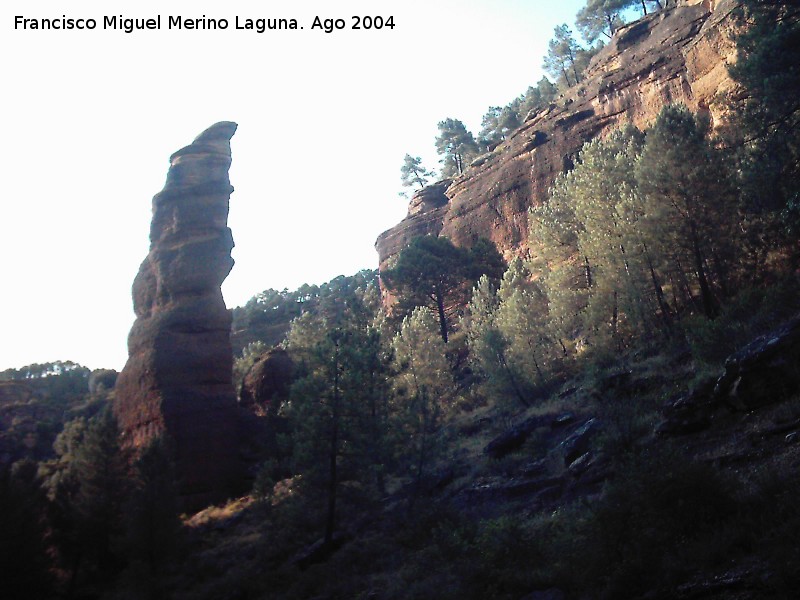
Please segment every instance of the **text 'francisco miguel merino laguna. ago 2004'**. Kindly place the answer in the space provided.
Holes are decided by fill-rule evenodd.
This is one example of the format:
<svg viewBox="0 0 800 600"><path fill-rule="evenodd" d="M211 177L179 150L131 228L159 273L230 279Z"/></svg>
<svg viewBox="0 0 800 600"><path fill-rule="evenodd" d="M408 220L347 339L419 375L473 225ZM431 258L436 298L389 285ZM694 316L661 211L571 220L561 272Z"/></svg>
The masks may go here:
<svg viewBox="0 0 800 600"><path fill-rule="evenodd" d="M202 16L198 17L170 16L157 15L149 18L127 18L122 15L104 16L99 18L62 16L53 18L29 18L18 14L15 18L14 26L15 30L45 31L50 30L60 31L79 30L112 30L128 33L145 30L200 30L205 31L244 30L259 33L275 30L291 30L306 29L296 18L251 18L236 16L232 19ZM308 29L322 31L326 33L347 28L357 30L384 29L394 29L395 25L393 16L351 16L349 25L343 18L324 18L316 15Z"/></svg>

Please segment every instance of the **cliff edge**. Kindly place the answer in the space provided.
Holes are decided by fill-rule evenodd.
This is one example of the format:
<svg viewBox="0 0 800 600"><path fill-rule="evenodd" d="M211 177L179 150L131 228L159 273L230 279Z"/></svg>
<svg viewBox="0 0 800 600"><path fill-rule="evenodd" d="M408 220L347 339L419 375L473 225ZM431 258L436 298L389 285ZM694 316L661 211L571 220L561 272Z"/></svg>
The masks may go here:
<svg viewBox="0 0 800 600"><path fill-rule="evenodd" d="M628 123L644 128L651 124L664 106L673 103L683 103L694 111L706 111L715 123L725 116L719 94L733 87L725 66L735 58L732 11L739 5L736 0L690 1L662 10L620 28L606 47L595 56L581 83L569 89L550 107L528 115L524 124L492 152L476 159L466 173L451 181L439 182L418 192L412 197L406 219L379 236L376 243L381 268L415 237L432 234L446 236L456 245L469 246L481 237L492 240L506 259L525 254L528 248L528 209L543 202L557 175L572 168L577 155L584 143Z"/></svg>

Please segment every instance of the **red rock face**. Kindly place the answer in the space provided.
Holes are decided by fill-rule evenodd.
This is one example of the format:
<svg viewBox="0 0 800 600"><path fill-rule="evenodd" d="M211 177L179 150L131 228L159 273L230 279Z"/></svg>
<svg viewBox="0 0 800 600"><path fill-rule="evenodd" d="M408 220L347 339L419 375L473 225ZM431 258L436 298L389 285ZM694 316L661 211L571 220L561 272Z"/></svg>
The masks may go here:
<svg viewBox="0 0 800 600"><path fill-rule="evenodd" d="M271 415L276 415L281 403L288 398L289 390L294 378L294 363L286 351L277 347L266 352L251 368L244 377L240 390L240 406L258 414Z"/></svg>
<svg viewBox="0 0 800 600"><path fill-rule="evenodd" d="M233 237L227 225L229 198L233 190L227 174L231 163L230 140L238 126L224 121L207 129L190 145L172 154L165 188L154 197L149 251L134 281L132 291L136 319L128 338L129 358L117 381L115 407L125 446L139 449L155 437L166 433L174 441L179 490L188 510L225 498L238 479L236 398L232 382L231 316L224 303L220 287L232 268Z"/></svg>
<svg viewBox="0 0 800 600"><path fill-rule="evenodd" d="M693 110L707 111L715 122L724 116L724 108L716 95L732 87L725 64L735 58L735 48L730 35L732 24L730 13L739 4L734 0L720 0L716 2L684 2L680 6L660 11L619 29L612 40L593 60L583 82L569 89L559 100L543 110L528 116L524 124L492 152L474 161L466 173L447 185L438 184L420 192L412 198L408 216L395 227L381 234L376 243L381 268L415 237L429 234L447 236L455 245L470 246L479 238L491 239L507 259L528 252L528 209L545 201L556 176L571 168L583 144L629 122L642 128L650 125L664 106L671 103L683 103Z"/></svg>

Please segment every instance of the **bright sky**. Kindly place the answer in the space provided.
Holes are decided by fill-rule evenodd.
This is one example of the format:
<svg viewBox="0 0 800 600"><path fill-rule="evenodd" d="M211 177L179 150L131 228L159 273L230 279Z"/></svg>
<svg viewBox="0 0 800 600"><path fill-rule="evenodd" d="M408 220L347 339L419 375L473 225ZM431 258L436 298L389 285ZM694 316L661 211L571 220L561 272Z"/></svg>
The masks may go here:
<svg viewBox="0 0 800 600"><path fill-rule="evenodd" d="M126 338L133 320L130 286L147 251L152 198L163 186L170 155L216 121L231 120L240 124L233 141L232 194L229 223L237 246L233 252L236 265L222 288L229 307L240 305L262 289L294 288L377 266L374 239L405 216L407 203L396 194L401 191L399 171L405 152L422 156L428 166L438 166L434 146L438 120L459 117L476 134L488 106L506 104L541 77L541 60L555 25L572 20L585 0L416 0L174 1L5 0L0 8L0 45L4 122L0 158L3 174L0 317L0 369L56 360L73 360L91 368L122 368L127 357ZM97 29L90 31L15 31L15 17L63 17L97 19ZM235 29L235 18L295 18L305 30L256 32ZM226 31L168 30L168 16L228 18ZM103 31L104 16L163 19L161 31ZM353 31L351 15L394 16L394 29ZM347 29L328 34L310 29L315 16L344 19Z"/></svg>

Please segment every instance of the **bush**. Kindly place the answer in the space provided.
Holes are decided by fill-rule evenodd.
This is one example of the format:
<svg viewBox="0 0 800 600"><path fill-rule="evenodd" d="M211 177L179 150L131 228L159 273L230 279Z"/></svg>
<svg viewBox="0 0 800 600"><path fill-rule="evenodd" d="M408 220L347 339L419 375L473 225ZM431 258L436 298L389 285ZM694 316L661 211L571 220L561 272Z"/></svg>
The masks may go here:
<svg viewBox="0 0 800 600"><path fill-rule="evenodd" d="M727 357L760 335L766 333L800 310L798 283L793 278L778 283L768 288L753 288L742 291L727 304L717 319L709 320L700 316L693 317L684 323L685 332L694 358L699 362L714 366L721 364Z"/></svg>
<svg viewBox="0 0 800 600"><path fill-rule="evenodd" d="M732 541L728 539L725 547L718 547L723 540L719 536L736 517L738 505L730 482L709 466L691 462L676 454L644 452L617 469L623 476L608 487L601 502L593 509L580 529L570 537L572 558L564 577L581 591L598 591L601 598L633 597L660 586L682 581L690 571L715 566L716 561L724 559Z"/></svg>

